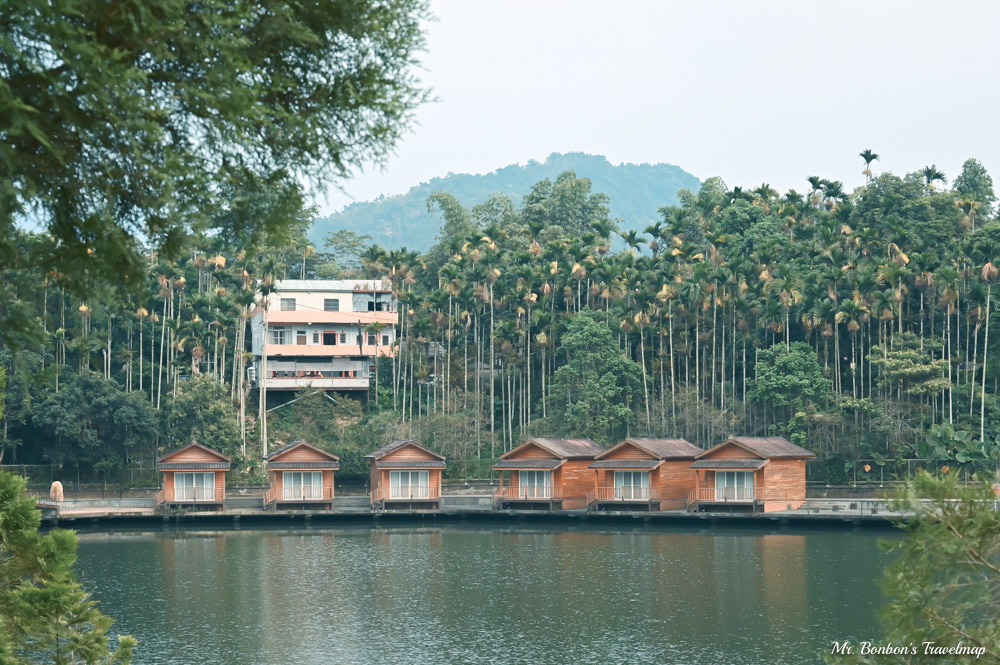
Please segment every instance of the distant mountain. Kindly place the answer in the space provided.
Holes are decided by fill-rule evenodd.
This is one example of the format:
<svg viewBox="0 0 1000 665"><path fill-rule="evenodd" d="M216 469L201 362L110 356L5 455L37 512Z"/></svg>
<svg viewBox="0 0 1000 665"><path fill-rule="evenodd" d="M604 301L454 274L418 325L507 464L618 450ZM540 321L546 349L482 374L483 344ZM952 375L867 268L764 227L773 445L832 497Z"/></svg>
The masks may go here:
<svg viewBox="0 0 1000 665"><path fill-rule="evenodd" d="M351 204L342 211L316 221L309 236L319 247L328 233L342 229L372 236L374 241L387 249L405 246L409 249L425 251L433 245L442 222L440 215L427 213L427 198L435 192L449 192L467 207L481 203L494 194L507 194L519 205L521 196L529 191L532 185L546 178L553 180L567 170L575 171L577 176L590 178L593 184L592 192L608 194L613 218L622 218L622 229L641 229L659 217L657 212L660 206L677 203L676 192L684 188L697 190L701 181L679 167L665 163L613 165L603 156L580 153L553 153L543 162L531 161L524 165L509 165L487 174L449 174L411 188L406 194Z"/></svg>

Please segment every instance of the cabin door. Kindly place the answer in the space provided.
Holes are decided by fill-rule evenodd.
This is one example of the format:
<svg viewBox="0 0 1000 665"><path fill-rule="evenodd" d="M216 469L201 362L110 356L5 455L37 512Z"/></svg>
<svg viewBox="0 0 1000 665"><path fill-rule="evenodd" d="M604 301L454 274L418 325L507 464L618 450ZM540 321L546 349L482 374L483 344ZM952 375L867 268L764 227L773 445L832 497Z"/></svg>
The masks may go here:
<svg viewBox="0 0 1000 665"><path fill-rule="evenodd" d="M625 500L649 500L649 472L643 471L615 471L615 498Z"/></svg>
<svg viewBox="0 0 1000 665"><path fill-rule="evenodd" d="M717 500L734 501L747 501L754 499L754 489L753 472L743 471L716 471L716 494Z"/></svg>
<svg viewBox="0 0 1000 665"><path fill-rule="evenodd" d="M551 499L551 472L547 471L527 471L523 470L519 472L519 482L521 498L530 499L538 498L543 499Z"/></svg>

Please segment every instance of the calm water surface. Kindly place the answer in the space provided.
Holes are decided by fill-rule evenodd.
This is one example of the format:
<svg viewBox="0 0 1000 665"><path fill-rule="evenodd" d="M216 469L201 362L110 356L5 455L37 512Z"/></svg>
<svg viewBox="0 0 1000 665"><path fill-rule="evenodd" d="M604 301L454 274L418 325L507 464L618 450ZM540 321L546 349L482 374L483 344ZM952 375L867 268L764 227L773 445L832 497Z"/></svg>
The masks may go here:
<svg viewBox="0 0 1000 665"><path fill-rule="evenodd" d="M113 632L134 635L140 642L136 665L216 663L228 665L323 665L345 663L725 663L730 664L817 663L833 639L877 639L876 613L884 600L877 583L886 560L876 541L893 533L842 530L797 532L644 529L486 528L444 526L437 528L250 530L209 531L173 530L139 533L81 534L78 571L106 614L117 618Z"/></svg>

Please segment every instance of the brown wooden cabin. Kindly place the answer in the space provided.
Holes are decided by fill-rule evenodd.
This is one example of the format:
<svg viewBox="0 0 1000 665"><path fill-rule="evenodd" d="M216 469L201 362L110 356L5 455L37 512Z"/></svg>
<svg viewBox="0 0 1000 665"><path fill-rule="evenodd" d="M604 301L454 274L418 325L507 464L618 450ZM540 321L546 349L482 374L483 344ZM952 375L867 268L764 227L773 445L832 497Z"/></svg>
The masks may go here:
<svg viewBox="0 0 1000 665"><path fill-rule="evenodd" d="M332 509L334 497L334 472L339 470L339 457L316 447L302 440L298 440L271 453L265 457L270 479L270 487L264 497L264 508L272 506L279 509L293 508L314 509Z"/></svg>
<svg viewBox="0 0 1000 665"><path fill-rule="evenodd" d="M500 473L499 487L494 494L494 506L500 508L567 510L586 508L588 494L594 488L594 475L588 467L605 450L591 439L569 439L531 438L520 446L504 454L493 468ZM510 471L509 484L504 484L504 471Z"/></svg>
<svg viewBox="0 0 1000 665"><path fill-rule="evenodd" d="M222 510L225 501L226 473L230 468L230 458L193 440L189 444L166 454L157 459L157 467L163 474L162 490L154 496L154 505L189 506L209 510Z"/></svg>
<svg viewBox="0 0 1000 665"><path fill-rule="evenodd" d="M596 482L587 499L588 508L595 510L682 510L686 508L689 495L695 488L695 473L689 466L703 450L683 439L629 438L597 456L596 461L588 466L596 473Z"/></svg>
<svg viewBox="0 0 1000 665"><path fill-rule="evenodd" d="M806 500L806 461L816 455L780 437L739 437L735 436L699 454L691 467L696 472L696 486L688 501L688 510L741 510L771 512L799 508Z"/></svg>
<svg viewBox="0 0 1000 665"><path fill-rule="evenodd" d="M365 456L370 461L371 503L373 508L381 510L396 508L440 508L442 471L446 466L445 457L421 446L410 440L400 440L387 445Z"/></svg>

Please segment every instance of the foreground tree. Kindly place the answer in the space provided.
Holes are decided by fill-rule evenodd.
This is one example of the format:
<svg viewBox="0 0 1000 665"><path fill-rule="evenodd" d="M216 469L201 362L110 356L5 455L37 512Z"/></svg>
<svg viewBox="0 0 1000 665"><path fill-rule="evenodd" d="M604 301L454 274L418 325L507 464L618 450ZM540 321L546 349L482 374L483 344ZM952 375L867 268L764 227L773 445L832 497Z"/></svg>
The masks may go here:
<svg viewBox="0 0 1000 665"><path fill-rule="evenodd" d="M363 162L383 159L410 122L412 109L426 97L412 73L423 39L420 22L427 14L424 0L293 3L284 1L262 4L245 0L189 4L162 0L126 5L70 0L56 5L40 0L0 4L0 182L0 268L37 266L67 286L85 294L90 279L123 277L135 284L143 267L141 242L175 256L192 231L208 226L211 212L231 205L230 190L267 190L298 194L300 179L338 181ZM51 239L29 257L19 253L11 240L17 220L27 218L46 230ZM290 221L277 213L238 231L251 237ZM0 317L12 315L10 303L18 301L5 288L0 294Z"/></svg>
<svg viewBox="0 0 1000 665"><path fill-rule="evenodd" d="M957 662L1000 663L1000 513L996 509L998 499L988 482L968 487L961 485L956 473L939 478L922 471L899 497L901 507L917 515L902 525L908 535L902 540L889 544L888 549L899 557L886 568L883 586L890 600L883 613L884 641L877 643L905 647L914 653L889 656L863 656L860 645L852 645L852 654L829 658L831 662L871 663L884 662L924 663ZM947 654L934 648L961 647L978 651Z"/></svg>
<svg viewBox="0 0 1000 665"><path fill-rule="evenodd" d="M113 620L100 613L76 579L73 571L77 541L74 531L54 530L42 537L38 532L40 517L33 500L26 497L24 480L12 474L0 472L0 665L11 665L48 662L58 665L93 664L126 665L130 662L136 642L130 636L118 637L118 649L109 650L107 634Z"/></svg>

